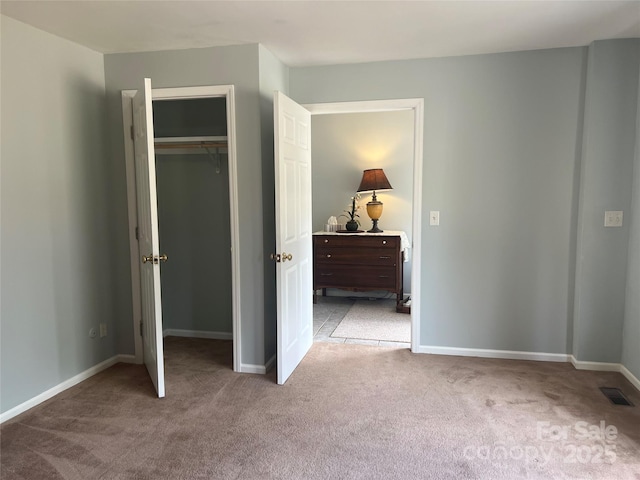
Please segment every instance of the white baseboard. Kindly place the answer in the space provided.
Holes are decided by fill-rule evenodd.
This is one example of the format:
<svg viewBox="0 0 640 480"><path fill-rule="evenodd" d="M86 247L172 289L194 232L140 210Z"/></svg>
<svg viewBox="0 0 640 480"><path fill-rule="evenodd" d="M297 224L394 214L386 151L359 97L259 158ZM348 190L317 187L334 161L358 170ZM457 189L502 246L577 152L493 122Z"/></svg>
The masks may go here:
<svg viewBox="0 0 640 480"><path fill-rule="evenodd" d="M442 355L463 356L489 358L523 360L562 362L568 362L570 356L566 354L561 354L537 352L526 352L518 351L498 350L463 348L432 346L426 346L422 345L417 348L416 353L422 353Z"/></svg>
<svg viewBox="0 0 640 480"><path fill-rule="evenodd" d="M537 352L529 352L498 350L428 346L420 345L413 353L421 353L442 355L463 356L489 358L542 361L561 362L571 362L575 368L579 370L604 371L619 372L636 388L640 391L640 380L629 370L623 365L619 363L592 362L590 361L578 361L574 355Z"/></svg>
<svg viewBox="0 0 640 480"><path fill-rule="evenodd" d="M594 362L588 361L580 361L576 359L574 355L570 355L570 361L576 369L580 370L603 371L607 371L620 372L621 364L617 363Z"/></svg>
<svg viewBox="0 0 640 480"><path fill-rule="evenodd" d="M276 361L276 354L275 354L266 362L265 367L265 373L270 371L274 366Z"/></svg>
<svg viewBox="0 0 640 480"><path fill-rule="evenodd" d="M264 365L252 364L241 363L239 372L244 373L265 374L273 368L276 360L276 354L274 354Z"/></svg>
<svg viewBox="0 0 640 480"><path fill-rule="evenodd" d="M272 368L275 361L275 355L267 361L265 365L241 363L239 372L243 373L265 374Z"/></svg>
<svg viewBox="0 0 640 480"><path fill-rule="evenodd" d="M84 371L61 383L9 410L0 415L0 424L40 404L54 396L72 387L98 373L112 366L120 361L118 354Z"/></svg>
<svg viewBox="0 0 640 480"><path fill-rule="evenodd" d="M623 364L617 363L592 362L588 361L579 361L571 354L571 362L575 368L580 370L603 371L619 372L637 389L640 391L640 380L628 369Z"/></svg>
<svg viewBox="0 0 640 480"><path fill-rule="evenodd" d="M431 346L418 346L416 353L506 359L564 362L571 362L576 369L583 370L620 372L640 392L640 380L622 364L614 363L579 361L572 355L544 353L462 348ZM118 354L86 370L9 410L0 415L0 424L32 408L56 395L102 371L120 362L125 363L137 363L135 355ZM163 332L164 336L171 335L204 338L221 338L217 336L203 336L206 335L222 335L225 340L233 335L222 332L204 332L168 329ZM244 373L265 374L274 366L277 355L273 355L264 365L248 364L241 364L240 372ZM185 332L189 334L181 334Z"/></svg>
<svg viewBox="0 0 640 480"><path fill-rule="evenodd" d="M172 336L194 338L218 339L225 340L233 340L233 334L228 332L202 331L191 330L175 329L164 329L163 332L163 337Z"/></svg>
<svg viewBox="0 0 640 480"><path fill-rule="evenodd" d="M266 366L264 365L250 364L241 363L240 368L240 373L266 374Z"/></svg>
<svg viewBox="0 0 640 480"><path fill-rule="evenodd" d="M137 360L136 356L134 355L123 354L120 354L116 355L117 362L131 364L141 364L142 362Z"/></svg>
<svg viewBox="0 0 640 480"><path fill-rule="evenodd" d="M633 384L636 389L640 391L640 379L639 379L629 370L623 365L620 365L620 373L621 373L626 377L629 382Z"/></svg>

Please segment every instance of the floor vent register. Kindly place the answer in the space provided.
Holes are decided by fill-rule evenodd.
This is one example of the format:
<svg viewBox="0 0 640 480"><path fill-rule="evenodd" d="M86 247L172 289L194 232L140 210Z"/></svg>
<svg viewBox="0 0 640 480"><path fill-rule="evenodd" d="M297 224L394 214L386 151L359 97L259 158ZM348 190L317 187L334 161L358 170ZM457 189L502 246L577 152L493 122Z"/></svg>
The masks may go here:
<svg viewBox="0 0 640 480"><path fill-rule="evenodd" d="M600 387L601 392L615 405L634 406L633 405L618 388Z"/></svg>

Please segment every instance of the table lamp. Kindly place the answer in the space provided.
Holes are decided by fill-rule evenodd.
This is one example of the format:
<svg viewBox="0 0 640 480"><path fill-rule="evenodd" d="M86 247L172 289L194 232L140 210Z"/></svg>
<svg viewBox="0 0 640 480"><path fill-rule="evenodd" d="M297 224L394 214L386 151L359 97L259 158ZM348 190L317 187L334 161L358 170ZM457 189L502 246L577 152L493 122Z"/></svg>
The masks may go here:
<svg viewBox="0 0 640 480"><path fill-rule="evenodd" d="M377 200L376 191L393 189L392 188L382 168L370 169L364 170L360 185L357 191L359 192L368 191L373 191L372 200L367 203L367 212L373 223L372 229L367 232L369 233L380 233L384 231L378 228L378 221L381 216L383 209L383 203Z"/></svg>

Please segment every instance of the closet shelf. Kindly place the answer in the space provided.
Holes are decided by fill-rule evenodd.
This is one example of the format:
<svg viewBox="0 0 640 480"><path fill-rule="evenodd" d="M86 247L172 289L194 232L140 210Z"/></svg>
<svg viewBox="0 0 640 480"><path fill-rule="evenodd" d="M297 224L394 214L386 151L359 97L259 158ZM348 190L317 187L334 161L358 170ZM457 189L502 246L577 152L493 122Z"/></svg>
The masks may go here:
<svg viewBox="0 0 640 480"><path fill-rule="evenodd" d="M194 148L227 148L227 142L199 142L197 143L156 143L155 146L156 149L171 149Z"/></svg>
<svg viewBox="0 0 640 480"><path fill-rule="evenodd" d="M227 148L227 136L202 136L200 137L172 137L154 138L155 149L191 149L195 148L199 149L214 148Z"/></svg>
<svg viewBox="0 0 640 480"><path fill-rule="evenodd" d="M168 137L154 138L155 153L158 155L199 154L206 153L214 164L216 173L221 173L221 155L228 153L227 148L228 145L226 136L203 136L201 137Z"/></svg>

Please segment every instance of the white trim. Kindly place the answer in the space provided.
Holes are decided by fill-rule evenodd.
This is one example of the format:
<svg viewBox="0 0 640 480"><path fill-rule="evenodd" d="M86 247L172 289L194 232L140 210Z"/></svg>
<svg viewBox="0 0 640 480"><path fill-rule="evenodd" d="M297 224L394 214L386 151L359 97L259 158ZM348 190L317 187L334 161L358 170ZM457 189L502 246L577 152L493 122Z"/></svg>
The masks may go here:
<svg viewBox="0 0 640 480"><path fill-rule="evenodd" d="M570 361L577 370L604 371L620 372L621 364L617 363L594 362L590 361L580 361L576 359L574 355L570 355Z"/></svg>
<svg viewBox="0 0 640 480"><path fill-rule="evenodd" d="M224 340L233 340L233 333L229 332L203 331L190 330L178 329L163 329L163 337L171 336L193 338L217 339Z"/></svg>
<svg viewBox="0 0 640 480"><path fill-rule="evenodd" d="M412 290L416 295L411 297L411 346L413 352L420 345L421 337L421 278L422 226L422 216L423 158L424 110L424 99L417 99L414 111L414 176L413 197L412 253L412 272L411 276Z"/></svg>
<svg viewBox="0 0 640 480"><path fill-rule="evenodd" d="M574 355L553 353L498 350L431 346L420 345L415 353L488 358L500 359L523 360L558 362L565 362L570 363L578 370L616 372L621 373L634 387L640 391L640 380L628 369L623 365L619 363L612 363L585 361L580 361L576 359Z"/></svg>
<svg viewBox="0 0 640 480"><path fill-rule="evenodd" d="M259 374L266 374L268 370L266 365L248 364L242 363L239 371L242 373Z"/></svg>
<svg viewBox="0 0 640 480"><path fill-rule="evenodd" d="M118 363L120 356L116 355L88 369L57 385L11 409L1 414L0 415L0 424L40 404L58 394L72 387L98 373Z"/></svg>
<svg viewBox="0 0 640 480"><path fill-rule="evenodd" d="M631 384L633 384L636 389L640 391L640 379L637 378L626 366L622 365L620 365L620 373L622 373L627 379Z"/></svg>
<svg viewBox="0 0 640 480"><path fill-rule="evenodd" d="M423 103L423 98L412 98L408 99L398 99L338 102L306 104L301 105L308 110L312 115L321 114L359 113L384 112L415 109L418 103Z"/></svg>
<svg viewBox="0 0 640 480"><path fill-rule="evenodd" d="M232 294L232 312L233 316L232 323L233 345L233 368L236 372L240 371L242 342L241 341L241 302L240 231L238 184L236 141L236 125L235 92L234 85L227 86L226 99L228 151L229 190L230 200L230 226L232 254L231 259L232 267L231 272Z"/></svg>
<svg viewBox="0 0 640 480"><path fill-rule="evenodd" d="M153 100L162 100L169 99L173 100L180 99L192 99L197 97L204 98L220 97L225 96L229 93L229 87L233 88L233 85L212 86L173 87L167 88L153 88Z"/></svg>
<svg viewBox="0 0 640 480"><path fill-rule="evenodd" d="M231 271L232 293L233 369L237 372L241 371L241 309L239 226L238 187L236 144L235 90L232 85L152 89L153 99L173 99L226 97L229 182L231 246ZM129 129L132 124L132 112L131 99L137 90L122 90L122 96L125 160L127 176L127 188L132 285L134 342L136 359L142 359L142 340L139 334L139 325L141 320L140 279L138 242L135 238L135 229L137 225L135 178L135 168L133 150L133 142L130 137Z"/></svg>
<svg viewBox="0 0 640 480"><path fill-rule="evenodd" d="M420 345L416 353L423 353L441 355L490 358L501 359L524 360L560 362L568 362L571 355L564 354L537 352L514 351L504 350L480 349L433 346L428 346Z"/></svg>
<svg viewBox="0 0 640 480"><path fill-rule="evenodd" d="M265 367L265 373L269 372L273 367L275 363L277 358L276 354L275 354L266 362Z"/></svg>
<svg viewBox="0 0 640 480"><path fill-rule="evenodd" d="M136 259L140 258L138 241L136 237L137 217L137 206L136 187L134 145L130 135L133 124L133 113L132 100L138 90L122 90L123 122L126 176L128 212L130 263L132 290L132 304L135 363L143 363L143 356L142 337L139 333L139 326L142 319L142 313L140 283L140 264Z"/></svg>
<svg viewBox="0 0 640 480"><path fill-rule="evenodd" d="M603 371L619 372L637 389L640 391L640 380L624 365L620 363L606 363L602 362L580 361L576 359L574 355L572 355L570 360L576 369L580 370Z"/></svg>
<svg viewBox="0 0 640 480"><path fill-rule="evenodd" d="M577 360L574 355L570 355L570 360L576 369L580 370L603 371L619 372L637 389L640 391L640 380L624 365L620 363L609 363L601 362L581 361Z"/></svg>
<svg viewBox="0 0 640 480"><path fill-rule="evenodd" d="M422 190L424 115L424 99L420 98L400 99L308 104L302 105L313 115L352 113L366 113L410 110L414 110L414 150L413 171L414 179L412 207L413 212L412 227L412 272L411 279L413 292L418 292L412 297L411 314L411 350L415 353L420 353L420 308L421 276Z"/></svg>
<svg viewBox="0 0 640 480"><path fill-rule="evenodd" d="M116 357L117 362L121 363L132 364L141 364L144 362L138 360L135 355L119 354Z"/></svg>

